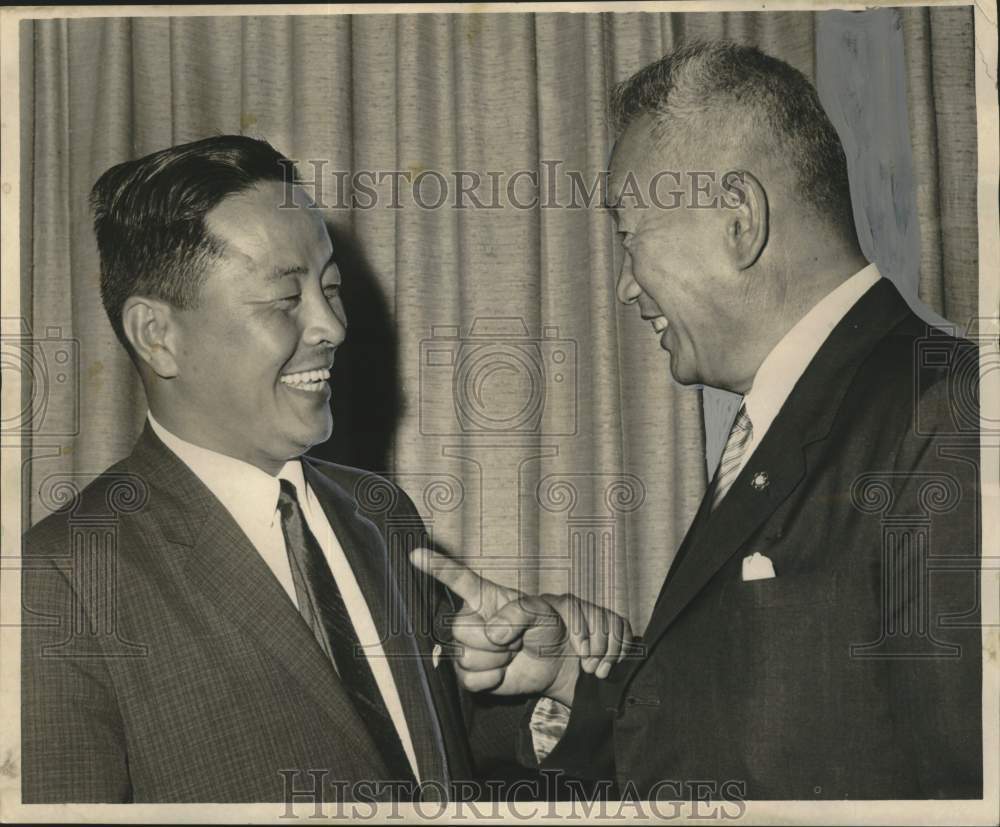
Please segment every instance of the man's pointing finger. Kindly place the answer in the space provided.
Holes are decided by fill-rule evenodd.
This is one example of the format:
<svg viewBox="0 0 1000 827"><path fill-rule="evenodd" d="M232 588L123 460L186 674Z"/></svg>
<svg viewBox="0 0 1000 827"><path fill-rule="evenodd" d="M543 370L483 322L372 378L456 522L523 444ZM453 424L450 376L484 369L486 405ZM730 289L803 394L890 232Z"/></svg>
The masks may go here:
<svg viewBox="0 0 1000 827"><path fill-rule="evenodd" d="M437 552L424 548L418 548L411 551L410 559L415 567L438 580L463 600L468 605L478 609L482 600L484 583L488 583L471 569L459 562Z"/></svg>

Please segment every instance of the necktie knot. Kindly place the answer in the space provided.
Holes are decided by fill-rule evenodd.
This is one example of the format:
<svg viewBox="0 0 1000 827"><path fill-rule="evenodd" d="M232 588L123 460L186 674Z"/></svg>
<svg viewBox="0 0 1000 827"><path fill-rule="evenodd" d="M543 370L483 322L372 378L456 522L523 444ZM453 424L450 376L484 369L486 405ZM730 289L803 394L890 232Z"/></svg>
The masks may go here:
<svg viewBox="0 0 1000 827"><path fill-rule="evenodd" d="M716 508L735 480L742 468L744 458L752 436L752 424L744 403L740 408L731 428L717 472L717 479L711 507Z"/></svg>
<svg viewBox="0 0 1000 827"><path fill-rule="evenodd" d="M280 488L278 498L277 507L283 518L289 517L299 506L296 489L294 483L286 479L280 479L279 484Z"/></svg>
<svg viewBox="0 0 1000 827"><path fill-rule="evenodd" d="M752 423L747 412L745 404L742 404L733 425L733 430L742 432L747 431L752 431Z"/></svg>

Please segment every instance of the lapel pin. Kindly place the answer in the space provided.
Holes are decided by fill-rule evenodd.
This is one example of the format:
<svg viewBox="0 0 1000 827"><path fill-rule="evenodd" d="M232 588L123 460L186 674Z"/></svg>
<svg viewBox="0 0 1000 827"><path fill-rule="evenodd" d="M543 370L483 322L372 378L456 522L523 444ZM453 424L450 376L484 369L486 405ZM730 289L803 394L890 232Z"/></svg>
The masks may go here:
<svg viewBox="0 0 1000 827"><path fill-rule="evenodd" d="M764 471L759 471L751 478L751 485L756 491L761 491L767 488L769 484L769 479L768 474Z"/></svg>

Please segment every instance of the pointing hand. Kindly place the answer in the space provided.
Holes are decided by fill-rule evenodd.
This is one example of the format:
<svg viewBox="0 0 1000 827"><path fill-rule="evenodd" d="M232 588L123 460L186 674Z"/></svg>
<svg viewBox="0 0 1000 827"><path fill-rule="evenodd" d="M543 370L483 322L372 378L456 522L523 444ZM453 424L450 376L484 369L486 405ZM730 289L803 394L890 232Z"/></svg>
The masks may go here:
<svg viewBox="0 0 1000 827"><path fill-rule="evenodd" d="M522 694L545 694L571 706L577 677L581 668L602 678L624 657L633 637L628 621L611 611L568 594L532 596L484 578L462 563L428 549L415 549L410 559L417 568L438 580L464 601L463 610L454 620L453 636L463 649L455 664L459 680L469 691L488 691L503 695Z"/></svg>

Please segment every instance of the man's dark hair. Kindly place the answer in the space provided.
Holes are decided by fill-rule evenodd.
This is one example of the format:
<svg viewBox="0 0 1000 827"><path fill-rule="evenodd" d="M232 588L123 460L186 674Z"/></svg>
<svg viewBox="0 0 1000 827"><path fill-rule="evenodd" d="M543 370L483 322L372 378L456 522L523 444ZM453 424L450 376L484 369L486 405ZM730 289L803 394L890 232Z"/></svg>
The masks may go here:
<svg viewBox="0 0 1000 827"><path fill-rule="evenodd" d="M122 324L122 309L127 298L135 294L161 299L182 310L196 305L208 263L222 254L223 244L206 230L205 215L226 198L246 190L263 181L290 182L298 179L294 164L265 141L237 135L221 135L168 148L110 168L96 181L90 196L101 266L101 296L115 334L131 354L132 350Z"/></svg>
<svg viewBox="0 0 1000 827"><path fill-rule="evenodd" d="M854 231L846 159L840 139L823 109L813 86L799 70L754 48L725 41L689 43L637 72L614 90L611 103L611 119L618 135L643 114L652 115L655 138L662 147L694 147L738 150L742 156L777 158L796 174L795 187L802 201L820 215Z"/></svg>

